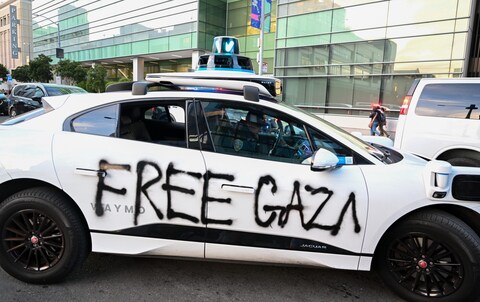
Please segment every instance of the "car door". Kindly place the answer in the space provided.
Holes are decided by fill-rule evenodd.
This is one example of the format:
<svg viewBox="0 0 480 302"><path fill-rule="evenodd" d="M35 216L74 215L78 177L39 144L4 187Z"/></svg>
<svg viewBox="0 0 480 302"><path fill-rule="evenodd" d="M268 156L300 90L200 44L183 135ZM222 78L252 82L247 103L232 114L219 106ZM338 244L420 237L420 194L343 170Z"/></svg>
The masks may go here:
<svg viewBox="0 0 480 302"><path fill-rule="evenodd" d="M206 258L300 264L356 269L358 265L365 228L368 204L366 185L360 168L358 155L319 131L287 115L252 104L247 106L219 101L203 101L204 117L200 116L199 120L206 120L205 127L199 126L200 133L204 127L210 132L212 145L205 140L203 155L208 169L203 199L207 214L207 229ZM308 163L313 151L321 147L327 149L340 157L346 165L330 171L312 171ZM254 132L246 136L245 131ZM258 125L254 130L255 121Z"/></svg>
<svg viewBox="0 0 480 302"><path fill-rule="evenodd" d="M65 191L78 205L85 217L91 231L93 251L105 252L122 250L129 254L141 254L168 255L192 257L204 257L204 240L205 228L201 222L201 200L205 167L200 151L188 148L186 140L187 134L185 122L172 122L153 119L153 112L156 107L168 107L173 104L185 112L185 101L155 101L142 102L127 102L97 108L72 117L65 122L64 131L55 134L53 145L53 158L60 183Z"/></svg>
<svg viewBox="0 0 480 302"><path fill-rule="evenodd" d="M38 90L42 91L35 85L33 84L26 84L23 88L18 96L17 95L15 108L17 112L15 113L19 114L38 108L37 103L38 105L38 102L32 100Z"/></svg>

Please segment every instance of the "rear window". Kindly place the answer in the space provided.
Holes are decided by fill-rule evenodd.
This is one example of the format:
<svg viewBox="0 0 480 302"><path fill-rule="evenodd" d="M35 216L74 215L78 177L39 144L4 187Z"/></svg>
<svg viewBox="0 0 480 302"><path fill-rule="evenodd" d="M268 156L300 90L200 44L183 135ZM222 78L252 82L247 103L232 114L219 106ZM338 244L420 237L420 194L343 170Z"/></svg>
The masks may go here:
<svg viewBox="0 0 480 302"><path fill-rule="evenodd" d="M459 84L429 84L425 86L419 99L415 112L418 115L450 118L467 119L474 119L478 120L480 117L480 84L457 83Z"/></svg>

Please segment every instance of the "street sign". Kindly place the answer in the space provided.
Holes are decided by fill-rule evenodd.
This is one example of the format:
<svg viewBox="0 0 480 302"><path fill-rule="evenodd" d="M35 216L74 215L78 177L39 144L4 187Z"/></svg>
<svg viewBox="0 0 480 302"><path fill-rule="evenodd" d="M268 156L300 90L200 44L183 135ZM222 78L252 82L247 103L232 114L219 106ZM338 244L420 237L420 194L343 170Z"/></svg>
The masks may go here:
<svg viewBox="0 0 480 302"><path fill-rule="evenodd" d="M16 6L12 5L10 5L10 31L11 45L12 59L18 59L19 48L18 47L18 37L17 26L18 22L17 17L17 10Z"/></svg>
<svg viewBox="0 0 480 302"><path fill-rule="evenodd" d="M56 58L60 58L60 59L64 58L64 49L62 48L56 48Z"/></svg>

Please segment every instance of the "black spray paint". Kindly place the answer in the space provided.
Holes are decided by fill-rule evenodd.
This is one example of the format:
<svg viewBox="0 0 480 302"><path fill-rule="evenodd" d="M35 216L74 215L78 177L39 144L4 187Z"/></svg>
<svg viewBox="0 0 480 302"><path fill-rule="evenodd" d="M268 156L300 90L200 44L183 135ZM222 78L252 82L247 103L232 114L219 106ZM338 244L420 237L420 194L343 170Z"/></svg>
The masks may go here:
<svg viewBox="0 0 480 302"><path fill-rule="evenodd" d="M183 213L175 211L172 206L172 199L171 195L172 191L175 191L186 194L193 195L196 193L193 189L189 189L177 186L171 185L171 180L172 176L179 174L183 174L188 175L197 179L201 179L202 175L201 173L197 173L189 172L178 170L174 168L173 163L170 163L168 166L166 175L166 183L162 187L167 193L167 219L179 218L191 221L191 222L198 223L199 219L190 215Z"/></svg>
<svg viewBox="0 0 480 302"><path fill-rule="evenodd" d="M173 163L170 163L166 171L166 181L161 187L167 194L167 219L183 219L195 223L233 225L232 219L218 219L208 218L206 214L209 201L231 204L231 198L218 198L209 195L209 183L211 179L222 179L231 182L236 178L229 174L219 174L208 171L204 174L179 170L174 167ZM334 237L338 234L348 208L351 207L355 233L359 233L361 229L357 216L355 195L353 191L344 205L336 223L332 225L323 225L315 222L334 193L326 187L314 188L308 185L303 188L312 195L321 193L327 195L310 219L305 217L300 191L300 181L294 181L293 190L289 204L285 206L277 205L264 205L262 209L265 213L271 213L265 221L260 218L260 194L265 186L270 186L270 193L274 196L278 189L275 180L272 176L267 175L259 178L255 195L254 208L255 222L262 227L269 227L276 219L278 225L283 228L287 225L291 211L296 211L300 217L302 227L306 230L315 229L328 230ZM134 222L137 226L141 207L142 193L146 197L160 220L165 219L164 215L148 194L148 189L160 182L163 176L160 167L156 163L148 161L140 161L137 165L137 178L135 200ZM203 192L201 202L201 210L200 219L191 215L174 210L172 192L176 192L189 195L195 195L195 189L177 186L172 184L172 178L180 175L186 175L200 181L203 177ZM114 188L105 184L105 176L99 176L95 202L95 211L98 216L103 216L104 212L102 205L103 190L124 196L127 192L126 188ZM130 171L130 165L123 165L111 164L102 159L99 164L101 170L106 171L112 169ZM143 175L147 166L151 167L158 173L154 178L146 181Z"/></svg>
<svg viewBox="0 0 480 302"><path fill-rule="evenodd" d="M300 183L297 181L294 182L294 188L290 202L287 206L271 205L263 205L263 211L271 213L267 220L262 221L259 215L259 198L262 188L267 185L272 185L270 190L273 196L277 190L276 180L271 176L267 176L260 177L257 189L255 193L255 220L259 226L266 227L270 226L272 222L274 222L278 214L278 225L283 228L288 223L288 219L291 211L298 211L302 226L306 230L315 229L330 230L332 235L337 235L348 207L352 204L352 217L355 225L353 230L357 233L360 233L361 228L358 221L356 210L355 194L352 192L344 206L336 224L332 225L324 225L316 223L315 222L320 213L333 195L333 191L329 190L325 187L321 187L316 190L307 184L304 189L314 195L321 193L327 194L326 197L309 220L305 223L304 207L302 203L300 192Z"/></svg>
<svg viewBox="0 0 480 302"><path fill-rule="evenodd" d="M121 195L125 195L127 191L126 188L117 189L109 186L105 184L105 175L99 175L99 180L97 184L97 190L95 200L95 211L97 216L101 216L105 213L101 202L103 195L103 191L106 191ZM109 164L106 160L100 160L99 165L99 169L106 172L111 169L123 170L130 171L130 165L113 165Z"/></svg>
<svg viewBox="0 0 480 302"><path fill-rule="evenodd" d="M150 204L154 210L158 218L162 220L164 216L162 212L157 208L152 200L149 195L147 189L156 183L160 181L162 177L162 173L160 167L156 163L144 161L140 161L137 165L137 180L135 204L134 220L134 224L137 225L138 223L138 215L140 214L141 200L141 193L143 193L147 198ZM158 176L151 180L143 184L143 171L147 165L153 167L157 172Z"/></svg>

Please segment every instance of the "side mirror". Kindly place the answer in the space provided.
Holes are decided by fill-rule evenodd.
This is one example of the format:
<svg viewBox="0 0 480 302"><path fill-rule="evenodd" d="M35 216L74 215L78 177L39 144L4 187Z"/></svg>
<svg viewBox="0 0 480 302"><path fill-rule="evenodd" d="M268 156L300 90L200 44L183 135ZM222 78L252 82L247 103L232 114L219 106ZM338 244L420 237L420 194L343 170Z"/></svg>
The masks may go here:
<svg viewBox="0 0 480 302"><path fill-rule="evenodd" d="M322 171L329 170L333 169L337 167L339 163L339 160L337 156L330 151L329 151L325 149L319 149L314 153L313 158L311 165L311 170L314 171Z"/></svg>
<svg viewBox="0 0 480 302"><path fill-rule="evenodd" d="M34 96L33 98L32 96L32 100L37 102L41 103L41 101L42 97Z"/></svg>

